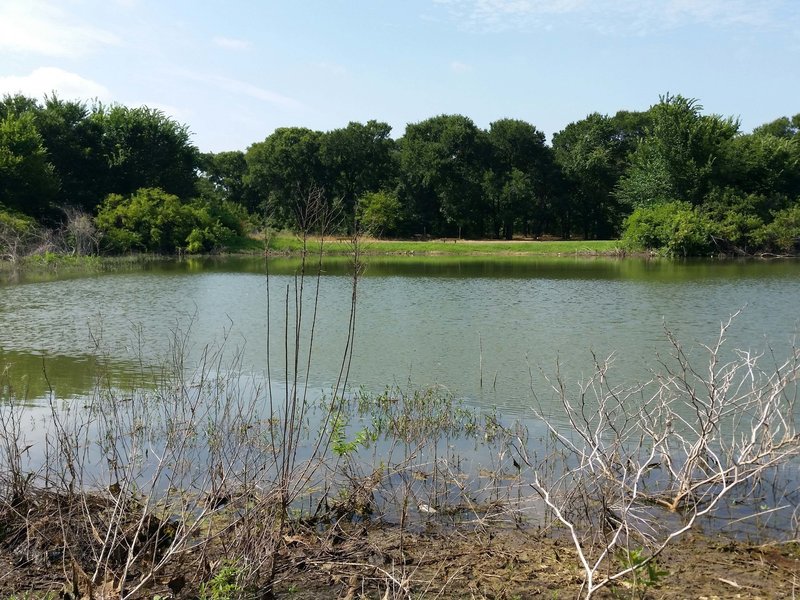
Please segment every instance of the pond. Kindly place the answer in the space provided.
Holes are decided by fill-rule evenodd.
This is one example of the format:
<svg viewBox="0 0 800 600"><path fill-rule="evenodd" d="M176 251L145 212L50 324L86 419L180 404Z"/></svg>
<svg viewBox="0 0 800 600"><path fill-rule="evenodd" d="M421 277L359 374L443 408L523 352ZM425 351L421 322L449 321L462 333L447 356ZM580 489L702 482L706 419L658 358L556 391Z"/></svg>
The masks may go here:
<svg viewBox="0 0 800 600"><path fill-rule="evenodd" d="M617 383L644 381L670 351L665 326L701 361L701 344L714 342L722 322L741 310L729 331L727 347L773 352L778 360L788 355L797 332L800 301L800 261L678 261L635 259L555 257L531 258L368 257L365 272L358 282L354 346L348 385L377 392L389 385L424 387L438 385L475 407L492 408L512 417L529 417L533 401L547 405L553 395L545 378L558 372L574 383L592 373L593 359L613 356L612 376ZM279 383L291 377L294 366L283 361L286 342L293 348L297 290L297 259L236 258L156 262L120 272L0 284L0 360L31 403L44 399L51 389L58 398L76 397L90 392L100 371L120 385L136 381L145 368L154 369L170 359L171 345L178 337L190 356L196 358L206 345L225 345L227 355L247 372L263 377L269 360L270 380ZM352 284L347 259L325 259L320 278L306 277L302 308L301 371L307 355L311 323L315 330L308 379L311 389L324 393L339 375L348 330Z"/></svg>
<svg viewBox="0 0 800 600"><path fill-rule="evenodd" d="M236 257L153 262L108 273L26 278L0 284L0 392L24 399L24 411L1 406L4 460L24 462L22 472L37 472L45 482L72 469L73 452L82 453L89 488L117 485L119 464L130 465L123 480L136 487L149 480L153 494L172 489L217 489L214 472L273 473L290 450L277 428L288 411L270 409L269 397L280 403L294 384L316 403L303 417L297 459L311 461L324 430L337 460L360 449L358 440L376 434L356 468L367 474L381 464L386 471L373 494L383 515L393 516L413 495L424 519L435 505L442 514L478 514L477 506L513 505L528 518L543 518L543 506L532 485L546 464L557 488L581 459L578 454L553 454L553 439L539 415L562 431L570 431L554 383L559 375L572 402L599 362L612 361L603 383L611 398L636 403L648 394L626 396L619 388L646 382L673 362L669 330L700 374L707 371L708 352L702 344L715 344L722 324L736 314L719 357L724 364L742 350L761 356L766 370L792 356L800 306L800 261L685 261L563 257L529 258L370 257L357 284L353 314L353 279L347 258L327 258L300 278L298 260ZM751 516L765 513L775 534L797 528L798 463L780 461L770 489L753 484L747 496L735 496L722 515L741 534L763 536L765 525ZM660 451L627 429L635 460L644 459L642 481L657 498L671 454L679 471L689 452L664 445ZM377 399L352 420L341 423L323 408L343 372L350 400ZM694 428L699 414L690 403L672 412L663 430L682 443L673 419ZM589 409L575 414L613 441L614 417L601 421L589 400ZM744 424L750 413L740 411L715 422L714 431ZM319 482L309 485L308 506L318 505ZM159 457L166 452L174 458L166 471ZM168 378L177 369L189 383ZM715 481L702 494L715 494Z"/></svg>

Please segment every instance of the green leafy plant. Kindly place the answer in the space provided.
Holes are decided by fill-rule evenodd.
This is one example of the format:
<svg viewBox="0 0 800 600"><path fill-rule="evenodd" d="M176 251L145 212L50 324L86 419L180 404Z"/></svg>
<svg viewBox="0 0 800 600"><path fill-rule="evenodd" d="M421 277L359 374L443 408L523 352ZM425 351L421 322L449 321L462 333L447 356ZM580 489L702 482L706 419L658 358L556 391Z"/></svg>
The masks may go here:
<svg viewBox="0 0 800 600"><path fill-rule="evenodd" d="M199 596L200 600L233 600L239 596L243 590L239 584L240 570L234 565L229 564L222 567L214 577L205 583L201 584L199 591Z"/></svg>
<svg viewBox="0 0 800 600"><path fill-rule="evenodd" d="M370 440L369 432L365 429L359 430L353 440L348 441L346 437L346 421L340 416L333 420L332 425L331 439L333 452L339 456L347 456L357 451L360 446L366 447Z"/></svg>
<svg viewBox="0 0 800 600"><path fill-rule="evenodd" d="M669 256L694 256L708 253L711 249L711 221L687 202L668 202L637 208L625 222L625 229L622 237L625 244L633 250L655 250Z"/></svg>
<svg viewBox="0 0 800 600"><path fill-rule="evenodd" d="M240 226L236 229L236 221L220 207L215 207L203 200L184 201L157 188L144 188L127 197L116 194L109 195L100 208L96 220L96 226L103 234L103 246L112 252L145 251L171 253L180 250L195 253L210 250L241 233Z"/></svg>
<svg viewBox="0 0 800 600"><path fill-rule="evenodd" d="M658 585L668 573L668 571L660 569L656 560L650 560L643 547L634 549L624 549L619 552L618 558L625 569L632 568L633 580L633 589L640 597L644 597L648 589Z"/></svg>

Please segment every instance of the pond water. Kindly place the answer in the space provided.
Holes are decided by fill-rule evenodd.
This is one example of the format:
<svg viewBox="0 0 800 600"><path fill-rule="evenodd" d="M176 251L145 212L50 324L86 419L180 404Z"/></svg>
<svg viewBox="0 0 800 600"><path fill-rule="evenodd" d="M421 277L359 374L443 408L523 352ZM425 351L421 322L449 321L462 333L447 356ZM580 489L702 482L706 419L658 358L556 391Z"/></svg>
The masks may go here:
<svg viewBox="0 0 800 600"><path fill-rule="evenodd" d="M779 360L788 354L798 331L800 311L800 261L687 261L563 257L529 258L370 257L357 291L355 341L348 385L378 392L388 385L424 387L438 384L476 407L496 407L503 415L528 416L534 396L546 405L552 395L544 377L559 371L574 382L591 374L594 354L599 358L614 357L612 376L618 384L646 380L658 357L669 352L665 326L701 361L701 344L714 342L722 322L741 309L729 332L728 348L771 349ZM0 284L0 360L32 403L46 397L51 387L58 398L86 395L101 370L121 385L170 359L171 342L179 337L190 357L198 357L205 346L224 344L231 361L236 354L245 370L260 377L269 369L273 383L290 378L294 367L283 360L287 340L293 348L296 311L298 260L287 259L231 258L155 262L139 268L111 273ZM307 354L311 323L315 324L309 388L325 393L339 373L349 322L352 281L346 259L325 260L322 277L305 279L300 345L302 358Z"/></svg>
<svg viewBox="0 0 800 600"><path fill-rule="evenodd" d="M522 424L534 452L546 450L548 435L536 412L547 414L557 426L564 421L551 379L558 371L572 394L594 370L594 361L613 357L610 379L616 385L647 381L672 351L665 328L673 333L699 368L708 360L702 344L714 344L722 323L739 311L727 333L722 359L732 358L737 348L764 354L765 368L790 356L800 325L800 261L686 261L569 257L527 258L370 257L357 287L353 349L347 382L350 391L382 392L389 385L411 392L435 387L480 412L496 414L504 425ZM221 391L221 412L230 398L251 397L262 427L270 428L263 389L272 390L279 402L286 381L308 382L309 397L320 399L329 394L340 373L350 325L353 282L347 259L325 259L320 276L298 277L298 259L236 258L153 262L112 272L79 276L24 276L0 283L0 391L9 384L27 403L22 438L31 470L44 463L54 435L48 399L55 398L82 406L95 390L153 388L166 383L160 376L176 364L192 374L204 358L216 357L200 371L233 375L239 388ZM493 500L484 479L514 482L510 489L531 491L507 447L486 437L486 446L451 431L442 444L434 438L426 449L403 446L400 463L411 466L386 481L402 490L430 485L430 479L416 480L416 474L458 464L460 470L478 475L469 488ZM799 476L796 461L780 471L781 491L759 496L759 502L779 510L776 531L792 528ZM103 420L82 431L92 451L91 464L104 464L96 427L109 425ZM751 504L733 503L728 519L736 524L753 513ZM200 468L209 461L208 449L200 442L190 463ZM119 430L137 431L135 403L123 403L131 420ZM385 448L370 449L373 460L389 464ZM467 486L460 483L447 489L460 498ZM351 423L346 439L351 439L360 423ZM190 385L189 397L197 397L201 386ZM318 429L309 417L309 438ZM0 407L0 415L7 423L9 412ZM300 448L301 460L311 450ZM111 401L130 399L124 393Z"/></svg>

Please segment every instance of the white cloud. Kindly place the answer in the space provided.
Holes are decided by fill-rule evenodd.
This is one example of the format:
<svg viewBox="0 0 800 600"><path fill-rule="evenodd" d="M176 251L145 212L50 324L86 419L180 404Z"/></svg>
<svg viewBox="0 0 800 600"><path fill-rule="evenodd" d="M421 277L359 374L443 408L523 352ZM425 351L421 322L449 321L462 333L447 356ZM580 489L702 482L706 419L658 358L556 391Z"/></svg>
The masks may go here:
<svg viewBox="0 0 800 600"><path fill-rule="evenodd" d="M128 106L144 106L148 108L157 110L161 112L165 115L177 121L182 122L187 121L192 111L187 111L174 105L153 101L135 101L124 103Z"/></svg>
<svg viewBox="0 0 800 600"><path fill-rule="evenodd" d="M190 72L183 72L182 75L189 79L213 86L223 90L234 94L247 96L252 98L270 103L288 109L297 109L302 108L302 104L294 99L276 92L255 85L247 82L222 76L202 74Z"/></svg>
<svg viewBox="0 0 800 600"><path fill-rule="evenodd" d="M213 44L221 48L240 51L249 49L252 45L250 41L241 39L231 38L221 36L217 36L212 39Z"/></svg>
<svg viewBox="0 0 800 600"><path fill-rule="evenodd" d="M464 28L485 31L494 31L533 26L547 27L555 19L562 17L605 32L638 33L695 24L724 26L736 24L759 28L786 25L787 16L797 26L798 14L792 0L763 0L759 2L746 0L431 0L437 5L444 7Z"/></svg>
<svg viewBox="0 0 800 600"><path fill-rule="evenodd" d="M347 74L347 68L342 65L336 63L325 61L323 61L316 64L317 67L323 71L336 76L341 76Z"/></svg>
<svg viewBox="0 0 800 600"><path fill-rule="evenodd" d="M454 61L450 63L450 68L453 72L458 73L463 73L467 72L471 70L471 66L462 62L458 61Z"/></svg>
<svg viewBox="0 0 800 600"><path fill-rule="evenodd" d="M119 43L119 39L113 34L98 28L73 22L58 6L45 0L28 0L24 1L0 0L0 51L14 53L30 53L58 57L78 57L92 52L100 47Z"/></svg>
<svg viewBox="0 0 800 600"><path fill-rule="evenodd" d="M104 101L111 100L111 93L106 87L99 83L83 77L77 74L53 67L42 67L25 76L12 76L0 77L0 94L12 94L21 93L29 97L40 98L55 91L60 98L85 100L94 98Z"/></svg>

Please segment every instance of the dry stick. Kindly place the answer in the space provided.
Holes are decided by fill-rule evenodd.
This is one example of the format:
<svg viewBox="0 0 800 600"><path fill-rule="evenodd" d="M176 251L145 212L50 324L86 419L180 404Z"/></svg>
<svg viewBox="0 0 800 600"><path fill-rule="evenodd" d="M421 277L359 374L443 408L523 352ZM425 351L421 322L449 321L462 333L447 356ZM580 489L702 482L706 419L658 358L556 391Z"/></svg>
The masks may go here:
<svg viewBox="0 0 800 600"><path fill-rule="evenodd" d="M658 389L634 415L626 410L626 398L605 384L605 366L598 362L594 377L580 388L580 407L574 407L565 395L563 381L553 386L559 392L570 424L581 441L582 448L547 422L554 437L579 463L578 471L564 463L565 473L549 484L536 473L533 486L556 517L569 531L585 576L583 591L588 599L602 587L638 571L655 560L672 541L694 526L699 517L711 514L733 489L761 475L766 469L782 464L800 451L800 438L795 434L794 413L785 411L793 406L782 401L784 390L797 380L800 373L795 356L776 368L777 375L770 375L763 384L754 384L763 372L755 373L756 360L747 353L740 355L740 361L719 367L718 359L729 323L723 323L716 345L707 346L710 366L705 377L693 368L677 341L672 337L679 371L667 367L669 378L660 380ZM642 530L634 510L641 501L653 500L640 490L653 459L660 454L667 457L674 452L686 459L677 471L668 465L674 477L670 501L661 503L673 508L688 506L684 523L670 530L658 541ZM590 501L593 494L601 494L599 500L604 507L619 503L612 530L600 547L599 554L591 560L589 543L579 531L579 518L589 518L588 527L592 527L589 512L584 517L567 515L569 495L562 503L554 496L568 481L569 468L574 482ZM618 541L628 546L631 535L640 536L652 549L645 560L599 577L601 565ZM686 402L701 423L696 427L686 424L684 434L671 424L682 421L676 403L679 399ZM728 439L720 440L726 419L733 418L734 424L742 425L744 414L753 415L743 438L732 428ZM588 417L585 408L589 389L594 389L599 407L594 417ZM739 372L753 384L746 391L736 377ZM705 396L698 394L695 383L705 390ZM606 484L616 485L616 493ZM595 381L602 385L594 388Z"/></svg>

